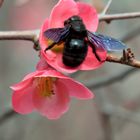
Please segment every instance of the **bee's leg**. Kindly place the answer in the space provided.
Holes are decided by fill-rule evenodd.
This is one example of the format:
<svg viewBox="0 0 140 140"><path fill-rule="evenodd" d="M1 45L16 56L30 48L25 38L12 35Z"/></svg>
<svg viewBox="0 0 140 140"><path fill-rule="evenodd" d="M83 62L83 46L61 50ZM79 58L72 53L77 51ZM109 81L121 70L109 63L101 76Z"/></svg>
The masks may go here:
<svg viewBox="0 0 140 140"><path fill-rule="evenodd" d="M54 47L54 46L58 43L54 42L44 50L45 52L50 49Z"/></svg>
<svg viewBox="0 0 140 140"><path fill-rule="evenodd" d="M96 49L94 45L90 42L88 41L89 46L92 48L92 52L96 55L95 56L100 63L102 61L98 54L96 53Z"/></svg>

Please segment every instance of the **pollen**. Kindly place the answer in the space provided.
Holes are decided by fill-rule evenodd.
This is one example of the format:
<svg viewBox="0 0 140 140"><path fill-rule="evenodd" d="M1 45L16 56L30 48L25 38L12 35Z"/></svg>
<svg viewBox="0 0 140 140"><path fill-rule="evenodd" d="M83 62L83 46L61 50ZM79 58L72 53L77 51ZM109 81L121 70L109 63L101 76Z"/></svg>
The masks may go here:
<svg viewBox="0 0 140 140"><path fill-rule="evenodd" d="M38 77L37 80L37 88L41 96L46 97L50 97L55 94L53 89L54 85L54 83L56 80L56 78L48 77Z"/></svg>
<svg viewBox="0 0 140 140"><path fill-rule="evenodd" d="M53 46L53 48L49 49L56 53L62 53L64 48L64 42L57 44ZM54 44L54 41L50 39L45 39L47 46L50 46L53 42Z"/></svg>

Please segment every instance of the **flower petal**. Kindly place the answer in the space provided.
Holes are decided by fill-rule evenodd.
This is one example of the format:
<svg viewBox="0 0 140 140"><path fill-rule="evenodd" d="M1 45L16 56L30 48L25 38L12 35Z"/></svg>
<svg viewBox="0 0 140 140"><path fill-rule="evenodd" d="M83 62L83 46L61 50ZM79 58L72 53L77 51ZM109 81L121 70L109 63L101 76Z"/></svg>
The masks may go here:
<svg viewBox="0 0 140 140"><path fill-rule="evenodd" d="M60 27L58 28L65 26L63 25L65 20L74 15L77 15L78 14L78 10L77 7L76 2L73 1L75 0L60 0L57 4L53 9L50 17L49 28L56 28Z"/></svg>
<svg viewBox="0 0 140 140"><path fill-rule="evenodd" d="M69 92L69 94L72 98L73 97L80 99L92 99L94 96L92 92L86 87L82 84L78 82L73 80L74 79L68 78L70 79L61 79L61 81L67 88Z"/></svg>
<svg viewBox="0 0 140 140"><path fill-rule="evenodd" d="M77 6L79 11L79 14L78 14L83 20L84 24L85 24L87 29L94 32L96 31L98 26L99 20L98 19L98 15L95 8L94 8L87 4L81 2L77 2Z"/></svg>
<svg viewBox="0 0 140 140"><path fill-rule="evenodd" d="M46 70L50 67L49 66L46 61L41 52L40 53L40 59L36 66L36 69L39 70Z"/></svg>
<svg viewBox="0 0 140 140"><path fill-rule="evenodd" d="M15 91L20 90L21 90L26 87L30 85L33 79L32 79L34 76L41 75L41 73L45 72L43 71L37 71L33 72L25 76L22 81L18 83L11 86L10 87L11 89Z"/></svg>
<svg viewBox="0 0 140 140"><path fill-rule="evenodd" d="M34 106L32 100L32 95L34 91L34 88L32 87L32 83L30 86L26 87L23 89L19 91L15 91L12 96L12 105L15 111L21 114L26 114L30 113L34 110Z"/></svg>
<svg viewBox="0 0 140 140"><path fill-rule="evenodd" d="M64 65L62 61L62 55L64 54L58 53L59 54L54 54L49 57L50 55L48 54L50 53L54 53L52 52L47 53L49 52L47 50L46 55L44 51L43 54L44 56L49 65L50 65L59 71L67 73L71 73L75 72L79 70L92 70L98 68L103 65L106 59L107 53L105 50L100 50L97 48L96 52L99 56L102 61L101 62L96 59L98 58L96 58L94 53L93 53L91 48L89 46L88 48L88 52L86 57L83 63L77 67L69 67Z"/></svg>
<svg viewBox="0 0 140 140"><path fill-rule="evenodd" d="M35 93L33 98L34 104L38 111L43 115L50 119L57 119L68 110L69 104L69 100L70 100L69 98L68 91L64 84L59 81L59 78L56 82L56 85L54 91L55 95L53 95L50 97L45 97L41 96L38 92Z"/></svg>
<svg viewBox="0 0 140 140"><path fill-rule="evenodd" d="M48 29L49 21L49 19L46 19L43 24L41 28L41 32L43 32L41 34Z"/></svg>
<svg viewBox="0 0 140 140"><path fill-rule="evenodd" d="M57 4L53 9L50 17L49 24L48 26L48 21L47 19L41 29L39 40L42 50L42 54L43 54L45 59L49 65L53 67L59 71L68 73L72 73L77 71L78 70L89 70L97 68L103 64L103 62L99 62L94 55L89 52L88 53L87 58L86 56L85 60L80 66L76 67L69 67L64 65L62 59L62 53L54 53L53 51L49 50L45 52L44 51L48 45L47 44L46 38L43 35L44 31L48 29L48 28L52 28L63 27L63 22L68 18L74 15L79 15L83 20L88 30L95 31L98 25L98 18L97 13L95 9L89 5L84 3L78 2L77 3L72 0L60 0ZM100 53L97 49L97 52L103 59L104 60L106 59L106 53L105 51ZM68 5L72 8L67 8L67 6Z"/></svg>
<svg viewBox="0 0 140 140"><path fill-rule="evenodd" d="M44 32L48 29L48 25L49 21L50 20L46 19L41 28L39 38L39 42L41 49L45 50L47 46L46 41L46 39L44 37Z"/></svg>
<svg viewBox="0 0 140 140"><path fill-rule="evenodd" d="M50 77L63 78L69 78L67 77L61 73L53 69L51 69L47 70L41 71L43 72L39 75L35 76L36 77Z"/></svg>
<svg viewBox="0 0 140 140"><path fill-rule="evenodd" d="M36 71L29 74L24 77L22 81L26 80L30 80L29 79L34 77L38 75L40 75L45 71L41 70L43 71Z"/></svg>
<svg viewBox="0 0 140 140"><path fill-rule="evenodd" d="M79 71L78 67L73 67L75 68L71 67L65 66L62 61L62 55L64 55L60 53L54 54L52 54L49 58L49 53L52 53L48 51L47 50L46 55L44 52L44 58L45 56L46 60L48 63L50 65L59 71L66 73L72 73L77 71L78 69Z"/></svg>
<svg viewBox="0 0 140 140"><path fill-rule="evenodd" d="M10 87L12 90L17 91L21 90L26 87L30 85L32 81L31 77L30 79L22 81L18 83L11 86Z"/></svg>
<svg viewBox="0 0 140 140"><path fill-rule="evenodd" d="M96 58L94 53L93 53L91 48L89 46L88 48L88 53L83 63L82 64L81 66L80 64L80 69L83 70L92 70L98 68L103 65L106 59L107 53L105 50L99 50L97 47L96 52L97 53L101 60L101 62L96 59L98 58Z"/></svg>

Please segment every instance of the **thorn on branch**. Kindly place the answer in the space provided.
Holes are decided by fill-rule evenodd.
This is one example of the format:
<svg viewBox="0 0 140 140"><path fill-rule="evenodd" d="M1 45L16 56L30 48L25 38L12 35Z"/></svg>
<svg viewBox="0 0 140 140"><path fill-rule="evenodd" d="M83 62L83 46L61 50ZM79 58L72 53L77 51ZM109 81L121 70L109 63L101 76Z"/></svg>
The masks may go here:
<svg viewBox="0 0 140 140"><path fill-rule="evenodd" d="M40 50L40 46L38 41L37 41L35 42L34 43L34 47L33 45L34 50L39 51Z"/></svg>
<svg viewBox="0 0 140 140"><path fill-rule="evenodd" d="M121 59L123 63L128 63L133 62L133 61L135 58L134 54L129 47L126 51L124 49L123 51L123 55Z"/></svg>

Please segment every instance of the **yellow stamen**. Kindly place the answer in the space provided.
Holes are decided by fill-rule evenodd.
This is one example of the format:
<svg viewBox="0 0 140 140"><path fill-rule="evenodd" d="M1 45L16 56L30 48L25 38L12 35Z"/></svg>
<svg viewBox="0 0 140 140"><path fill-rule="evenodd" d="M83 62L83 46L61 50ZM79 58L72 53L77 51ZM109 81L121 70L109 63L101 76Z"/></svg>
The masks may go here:
<svg viewBox="0 0 140 140"><path fill-rule="evenodd" d="M62 53L64 48L64 42L60 43L62 44L58 44L54 45L52 49L51 50L56 53ZM54 41L50 39L47 39L45 40L47 45L50 46Z"/></svg>
<svg viewBox="0 0 140 140"><path fill-rule="evenodd" d="M48 77L38 77L37 80L37 87L41 96L45 97L49 97L53 95L54 94L55 94L53 90L53 85L56 80L56 77L54 82L54 78Z"/></svg>
<svg viewBox="0 0 140 140"><path fill-rule="evenodd" d="M62 43L58 45L57 44L51 49L52 51L58 53L62 53L64 48L64 43Z"/></svg>

